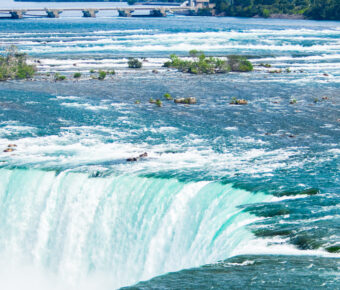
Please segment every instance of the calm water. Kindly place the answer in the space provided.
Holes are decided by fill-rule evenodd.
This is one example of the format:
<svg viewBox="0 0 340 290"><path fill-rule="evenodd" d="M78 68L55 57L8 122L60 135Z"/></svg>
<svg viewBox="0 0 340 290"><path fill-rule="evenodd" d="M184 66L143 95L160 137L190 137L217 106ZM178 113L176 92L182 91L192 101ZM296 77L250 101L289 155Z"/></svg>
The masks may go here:
<svg viewBox="0 0 340 290"><path fill-rule="evenodd" d="M88 19L66 16L59 19L0 20L0 47L14 44L30 55L42 74L34 81L13 81L0 83L0 149L14 142L18 147L14 153L0 153L0 279L7 283L9 289L21 289L29 283L36 283L35 289L85 289L112 289L137 284L137 289L184 289L241 287L262 288L340 288L339 273L339 253L330 253L330 247L339 246L340 152L340 23L334 22L193 17L169 17L162 19L147 19L103 17ZM193 76L162 68L169 55L174 52L185 57L190 49L200 49L211 55L243 54L250 57L255 67L255 72L205 76ZM162 108L148 103L149 98L162 98L165 92L177 97L196 97L199 104L190 106L178 105L164 99ZM103 81L91 80L89 70L116 69L116 74ZM145 57L142 70L127 69L127 57ZM55 83L45 74L59 72L69 77L67 81ZM126 162L126 158L136 156L148 151L148 159L135 163ZM248 99L248 106L228 105L232 97ZM82 72L82 79L74 82L71 77L74 72ZM312 188L316 195L298 194ZM260 67L259 63L270 63L272 68ZM296 99L296 105L289 105L290 99ZM281 68L283 73L268 73Z"/></svg>

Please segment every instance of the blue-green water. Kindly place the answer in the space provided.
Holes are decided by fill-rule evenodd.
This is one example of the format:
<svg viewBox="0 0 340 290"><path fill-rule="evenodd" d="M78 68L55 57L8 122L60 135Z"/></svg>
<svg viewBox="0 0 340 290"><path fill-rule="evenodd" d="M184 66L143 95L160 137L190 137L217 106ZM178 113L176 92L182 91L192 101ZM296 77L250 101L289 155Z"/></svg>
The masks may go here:
<svg viewBox="0 0 340 290"><path fill-rule="evenodd" d="M42 19L0 20L0 42L3 47L13 43L32 56L42 75L31 81L0 82L0 257L0 278L9 289L18 289L36 282L35 289L114 289L163 275L148 282L137 284L140 289L182 289L243 287L260 288L339 288L339 253L330 253L329 247L339 246L340 82L340 24L336 22L190 17L170 17L163 19L126 19L110 18L84 19L66 17L52 20ZM162 68L162 64L172 52L187 56L187 51L196 48L212 55L242 54L249 56L255 67L255 72L205 76L193 76ZM149 98L162 98L165 92L177 97L197 97L198 105L185 106L164 100L161 108L149 103ZM79 81L54 82L46 74L56 71L71 77L75 71L84 74ZM115 69L117 74L102 81L91 79L89 71L98 68ZM146 57L141 70L129 70L126 63L129 56ZM232 97L248 99L248 106L236 106L228 104ZM126 162L127 158L136 156L147 151L149 157L135 163ZM11 143L18 145L13 153L1 152ZM314 189L315 195L296 194L308 189ZM259 63L271 63L271 68L260 67ZM268 73L281 68L283 73ZM294 98L297 104L288 104Z"/></svg>

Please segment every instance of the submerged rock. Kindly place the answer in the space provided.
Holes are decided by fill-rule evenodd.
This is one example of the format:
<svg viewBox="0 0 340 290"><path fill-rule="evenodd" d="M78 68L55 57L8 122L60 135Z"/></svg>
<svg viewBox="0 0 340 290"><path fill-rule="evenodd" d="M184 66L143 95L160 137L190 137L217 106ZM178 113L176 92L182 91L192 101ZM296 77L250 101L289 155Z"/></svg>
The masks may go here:
<svg viewBox="0 0 340 290"><path fill-rule="evenodd" d="M302 191L288 191L279 193L278 196L286 196L303 195L315 195L319 193L319 190L316 188L309 188L311 189L307 189Z"/></svg>

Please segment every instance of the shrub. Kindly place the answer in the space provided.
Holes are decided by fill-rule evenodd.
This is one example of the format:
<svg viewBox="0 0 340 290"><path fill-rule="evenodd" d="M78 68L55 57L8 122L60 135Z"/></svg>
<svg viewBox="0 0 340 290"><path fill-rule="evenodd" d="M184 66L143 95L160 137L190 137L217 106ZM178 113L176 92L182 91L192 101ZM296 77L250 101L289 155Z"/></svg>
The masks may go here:
<svg viewBox="0 0 340 290"><path fill-rule="evenodd" d="M172 96L168 93L166 93L165 95L164 93L164 98L166 98L168 100L173 100Z"/></svg>
<svg viewBox="0 0 340 290"><path fill-rule="evenodd" d="M232 56L228 56L228 60L231 70L231 71L238 72L248 72L253 70L253 66L250 61L248 61L246 57L237 55L230 55Z"/></svg>
<svg viewBox="0 0 340 290"><path fill-rule="evenodd" d="M95 71L96 70L92 69L90 71L91 75L93 73L95 73Z"/></svg>
<svg viewBox="0 0 340 290"><path fill-rule="evenodd" d="M266 68L270 68L272 66L270 64L266 63L260 63L262 64L258 65Z"/></svg>
<svg viewBox="0 0 340 290"><path fill-rule="evenodd" d="M106 78L107 72L100 70L99 72L98 79L100 80L104 80Z"/></svg>
<svg viewBox="0 0 340 290"><path fill-rule="evenodd" d="M128 67L131 68L141 68L142 66L142 61L141 63L138 59L134 58L129 58L128 63Z"/></svg>
<svg viewBox="0 0 340 290"><path fill-rule="evenodd" d="M162 105L162 101L158 99L157 99L155 103L158 107L161 107Z"/></svg>
<svg viewBox="0 0 340 290"><path fill-rule="evenodd" d="M55 73L54 78L55 81L62 81L66 79L66 76L62 75L58 74L60 73Z"/></svg>
<svg viewBox="0 0 340 290"><path fill-rule="evenodd" d="M16 79L25 79L32 78L34 76L35 70L33 66L25 64L21 64L23 65L18 66L16 74Z"/></svg>
<svg viewBox="0 0 340 290"><path fill-rule="evenodd" d="M82 74L79 72L75 72L77 73L74 73L73 77L77 79L81 77Z"/></svg>
<svg viewBox="0 0 340 290"><path fill-rule="evenodd" d="M111 75L115 75L115 70L113 68L112 70L107 72Z"/></svg>

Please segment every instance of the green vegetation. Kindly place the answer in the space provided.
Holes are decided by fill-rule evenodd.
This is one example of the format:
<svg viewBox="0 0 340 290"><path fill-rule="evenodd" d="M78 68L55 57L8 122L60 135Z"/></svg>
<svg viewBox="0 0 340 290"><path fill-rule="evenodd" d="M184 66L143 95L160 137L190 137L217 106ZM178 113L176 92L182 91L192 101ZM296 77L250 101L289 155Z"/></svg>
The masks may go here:
<svg viewBox="0 0 340 290"><path fill-rule="evenodd" d="M115 70L113 68L112 70L107 72L107 73L111 75L115 75Z"/></svg>
<svg viewBox="0 0 340 290"><path fill-rule="evenodd" d="M155 102L157 101L152 98L150 98L149 101L149 103L157 103Z"/></svg>
<svg viewBox="0 0 340 290"><path fill-rule="evenodd" d="M226 60L218 58L210 57L206 57L204 53L196 50L193 50L189 52L190 57L194 60L185 60L180 58L174 54L170 55L170 61L164 63L164 67L175 68L182 72L194 74L205 74L226 73L230 71L243 72L253 71L253 65L248 61L246 57L242 56L228 56Z"/></svg>
<svg viewBox="0 0 340 290"><path fill-rule="evenodd" d="M13 79L27 79L33 77L36 70L34 66L27 64L27 55L18 51L17 47L13 45L6 50L0 54L0 81L3 81Z"/></svg>
<svg viewBox="0 0 340 290"><path fill-rule="evenodd" d="M58 74L60 73L55 73L54 78L55 81L61 81L66 80L66 76L62 75Z"/></svg>
<svg viewBox="0 0 340 290"><path fill-rule="evenodd" d="M259 66L267 68L270 68L271 66L271 65L266 63L263 63L259 64Z"/></svg>
<svg viewBox="0 0 340 290"><path fill-rule="evenodd" d="M279 14L300 15L311 19L322 20L340 20L340 1L336 0L231 0L212 0L213 3L216 3L216 13L221 15L230 16L234 16L249 17L258 16L267 18L274 14Z"/></svg>
<svg viewBox="0 0 340 290"><path fill-rule="evenodd" d="M73 77L77 79L81 77L82 74L79 72L75 72L77 73L74 73Z"/></svg>
<svg viewBox="0 0 340 290"><path fill-rule="evenodd" d="M131 68L141 68L142 66L142 61L141 63L138 59L134 58L129 58L128 63L128 67Z"/></svg>
<svg viewBox="0 0 340 290"><path fill-rule="evenodd" d="M162 105L162 101L158 99L157 99L155 103L158 107L161 107Z"/></svg>
<svg viewBox="0 0 340 290"><path fill-rule="evenodd" d="M253 67L250 61L248 61L246 57L242 56L234 55L230 56L228 56L228 62L232 71L239 72L248 72L253 70Z"/></svg>
<svg viewBox="0 0 340 290"><path fill-rule="evenodd" d="M340 253L340 245L336 245L328 247L325 249L330 253Z"/></svg>
<svg viewBox="0 0 340 290"><path fill-rule="evenodd" d="M92 69L90 71L91 74L95 73L95 71L96 70Z"/></svg>
<svg viewBox="0 0 340 290"><path fill-rule="evenodd" d="M290 100L290 104L296 104L297 102L298 101L294 98Z"/></svg>
<svg viewBox="0 0 340 290"><path fill-rule="evenodd" d="M173 100L172 96L168 93L166 93L165 95L164 93L164 98L166 98L168 100Z"/></svg>
<svg viewBox="0 0 340 290"><path fill-rule="evenodd" d="M99 80L104 80L106 78L107 72L105 71L100 70L99 72L98 79Z"/></svg>

